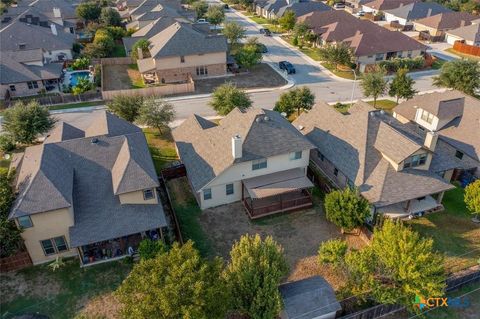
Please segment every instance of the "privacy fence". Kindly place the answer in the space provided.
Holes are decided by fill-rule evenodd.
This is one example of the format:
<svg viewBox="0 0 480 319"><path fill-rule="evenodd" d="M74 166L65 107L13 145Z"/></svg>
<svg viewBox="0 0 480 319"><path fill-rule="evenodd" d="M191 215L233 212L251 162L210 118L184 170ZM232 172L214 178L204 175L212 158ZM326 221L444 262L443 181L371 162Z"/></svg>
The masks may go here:
<svg viewBox="0 0 480 319"><path fill-rule="evenodd" d="M469 45L460 41L456 41L454 44L453 49L458 52L470 55L479 56L480 58L480 46L475 46Z"/></svg>

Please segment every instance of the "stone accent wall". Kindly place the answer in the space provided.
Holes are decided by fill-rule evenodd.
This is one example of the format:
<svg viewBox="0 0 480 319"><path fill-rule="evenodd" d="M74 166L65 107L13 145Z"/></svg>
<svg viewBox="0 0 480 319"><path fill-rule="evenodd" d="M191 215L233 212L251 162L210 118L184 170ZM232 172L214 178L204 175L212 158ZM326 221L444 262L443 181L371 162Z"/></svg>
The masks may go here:
<svg viewBox="0 0 480 319"><path fill-rule="evenodd" d="M27 251L20 251L15 254L15 255L3 258L0 258L0 272L5 272L19 270L33 265L32 261Z"/></svg>
<svg viewBox="0 0 480 319"><path fill-rule="evenodd" d="M208 75L201 76L197 76L196 67L177 68L173 69L161 70L157 70L157 76L161 84L162 83L168 83L183 82L187 80L189 73L193 79L197 79L206 78L214 76L221 76L226 74L226 64L221 64L217 64L205 65L208 71Z"/></svg>

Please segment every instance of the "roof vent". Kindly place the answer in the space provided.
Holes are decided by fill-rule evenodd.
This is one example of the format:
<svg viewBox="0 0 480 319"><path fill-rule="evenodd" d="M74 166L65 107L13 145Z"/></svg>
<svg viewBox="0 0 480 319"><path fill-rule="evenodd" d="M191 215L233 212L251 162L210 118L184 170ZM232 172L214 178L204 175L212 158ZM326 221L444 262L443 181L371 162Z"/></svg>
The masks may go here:
<svg viewBox="0 0 480 319"><path fill-rule="evenodd" d="M287 113L285 112L281 112L281 116L285 118L287 117Z"/></svg>
<svg viewBox="0 0 480 319"><path fill-rule="evenodd" d="M376 112L372 111L370 113L369 111L369 115L372 117L375 117L375 113Z"/></svg>
<svg viewBox="0 0 480 319"><path fill-rule="evenodd" d="M93 144L97 144L98 142L98 138L95 138L95 137L91 139L91 143Z"/></svg>
<svg viewBox="0 0 480 319"><path fill-rule="evenodd" d="M262 118L261 117L257 117L256 120L257 124L258 123L262 122Z"/></svg>
<svg viewBox="0 0 480 319"><path fill-rule="evenodd" d="M380 114L384 115L385 113L386 112L382 109L381 111L380 109Z"/></svg>
<svg viewBox="0 0 480 319"><path fill-rule="evenodd" d="M269 121L270 120L268 116L265 116L264 119L264 121Z"/></svg>
<svg viewBox="0 0 480 319"><path fill-rule="evenodd" d="M300 131L304 129L304 126L300 125L299 124L298 128Z"/></svg>

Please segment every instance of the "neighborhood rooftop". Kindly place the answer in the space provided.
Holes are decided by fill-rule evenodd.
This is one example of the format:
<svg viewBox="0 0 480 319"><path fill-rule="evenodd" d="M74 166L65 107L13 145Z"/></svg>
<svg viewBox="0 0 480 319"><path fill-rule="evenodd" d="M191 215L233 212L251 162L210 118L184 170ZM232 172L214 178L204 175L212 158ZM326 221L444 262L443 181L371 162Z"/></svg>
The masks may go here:
<svg viewBox="0 0 480 319"><path fill-rule="evenodd" d="M395 16L401 18L405 19L408 21L419 19L436 15L442 13L451 12L453 11L437 3L433 2L415 2L393 9L388 10L384 10L384 12Z"/></svg>

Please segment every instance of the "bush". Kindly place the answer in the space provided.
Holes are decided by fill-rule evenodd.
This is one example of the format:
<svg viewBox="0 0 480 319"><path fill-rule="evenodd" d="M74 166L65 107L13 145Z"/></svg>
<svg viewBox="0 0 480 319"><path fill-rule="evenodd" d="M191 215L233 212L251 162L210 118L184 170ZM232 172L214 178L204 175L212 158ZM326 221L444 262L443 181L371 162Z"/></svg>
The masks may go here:
<svg viewBox="0 0 480 319"><path fill-rule="evenodd" d="M420 57L412 58L395 58L391 60L381 61L379 64L379 66L388 72L395 72L399 70L400 69L406 69L410 71L413 70L422 68L424 66L425 60L423 57L419 56Z"/></svg>
<svg viewBox="0 0 480 319"><path fill-rule="evenodd" d="M319 262L322 264L332 264L335 266L339 265L343 260L346 254L348 248L347 244L344 240L338 239L333 239L325 242L321 244L318 251L319 256Z"/></svg>
<svg viewBox="0 0 480 319"><path fill-rule="evenodd" d="M324 203L326 214L326 218L337 226L342 228L342 230L351 230L362 225L370 214L370 209L368 201L362 197L354 190L347 187L345 190L336 190L326 195Z"/></svg>
<svg viewBox="0 0 480 319"><path fill-rule="evenodd" d="M141 259L150 259L155 258L158 254L162 254L168 251L166 244L162 241L158 240L145 239L140 242L138 250Z"/></svg>
<svg viewBox="0 0 480 319"><path fill-rule="evenodd" d="M88 57L83 57L75 60L71 66L73 70L83 70L88 69L89 66L91 61L90 60Z"/></svg>
<svg viewBox="0 0 480 319"><path fill-rule="evenodd" d="M5 135L0 135L0 151L4 152L5 153L10 152L14 150L16 145L12 137L9 135L3 134Z"/></svg>

